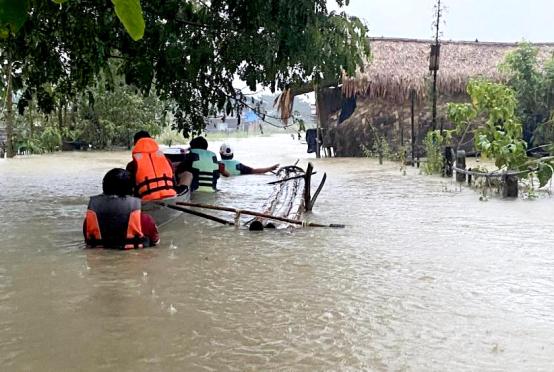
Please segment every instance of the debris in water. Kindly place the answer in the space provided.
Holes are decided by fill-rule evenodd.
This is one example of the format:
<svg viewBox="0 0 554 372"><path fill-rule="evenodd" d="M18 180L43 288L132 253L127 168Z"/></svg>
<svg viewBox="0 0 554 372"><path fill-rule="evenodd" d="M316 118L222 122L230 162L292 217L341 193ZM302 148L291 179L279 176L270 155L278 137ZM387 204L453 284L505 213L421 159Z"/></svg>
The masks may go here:
<svg viewBox="0 0 554 372"><path fill-rule="evenodd" d="M169 313L172 315L176 313L177 311L177 310L171 303L168 309Z"/></svg>
<svg viewBox="0 0 554 372"><path fill-rule="evenodd" d="M495 353L499 353L504 352L504 348L500 347L497 343L495 343L493 348L492 348L491 352Z"/></svg>

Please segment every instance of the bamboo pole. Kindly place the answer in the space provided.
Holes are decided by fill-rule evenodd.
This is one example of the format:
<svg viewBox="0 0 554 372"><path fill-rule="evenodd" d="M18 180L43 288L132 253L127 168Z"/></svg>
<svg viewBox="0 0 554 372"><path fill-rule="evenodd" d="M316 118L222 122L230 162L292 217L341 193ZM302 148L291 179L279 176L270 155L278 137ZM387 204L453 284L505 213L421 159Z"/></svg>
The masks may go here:
<svg viewBox="0 0 554 372"><path fill-rule="evenodd" d="M162 202L157 202L157 204L168 208L176 210L193 215L211 220L225 225L229 225L231 226L235 225L235 223L215 216L210 215L200 212L170 204L169 204Z"/></svg>
<svg viewBox="0 0 554 372"><path fill-rule="evenodd" d="M329 224L329 225L310 222L296 220L284 217L275 216L255 211L247 210L243 210L235 208L198 203L186 202L176 202L177 205L184 206L200 208L223 211L232 212L243 215L248 215L285 222L292 224L300 225L310 227L322 227L343 228L346 226L342 224Z"/></svg>

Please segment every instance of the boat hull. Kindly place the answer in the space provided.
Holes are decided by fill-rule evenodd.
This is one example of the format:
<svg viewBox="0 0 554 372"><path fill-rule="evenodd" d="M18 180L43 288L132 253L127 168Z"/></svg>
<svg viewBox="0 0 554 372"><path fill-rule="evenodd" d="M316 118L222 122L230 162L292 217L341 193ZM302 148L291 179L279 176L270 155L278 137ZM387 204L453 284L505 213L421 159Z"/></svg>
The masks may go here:
<svg viewBox="0 0 554 372"><path fill-rule="evenodd" d="M180 216L183 213L163 206L157 203L157 201L142 201L142 212L146 213L153 217L158 227L161 227L168 224ZM167 204L174 204L177 202L190 201L190 192L170 198L163 199L162 201Z"/></svg>

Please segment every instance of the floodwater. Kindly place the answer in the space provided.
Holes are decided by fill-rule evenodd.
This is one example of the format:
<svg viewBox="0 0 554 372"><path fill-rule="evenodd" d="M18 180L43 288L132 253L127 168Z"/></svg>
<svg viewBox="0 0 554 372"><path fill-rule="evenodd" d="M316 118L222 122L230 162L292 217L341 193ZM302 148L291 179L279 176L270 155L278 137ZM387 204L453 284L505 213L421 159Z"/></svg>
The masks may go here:
<svg viewBox="0 0 554 372"><path fill-rule="evenodd" d="M381 166L371 159L312 159L301 144L287 136L234 140L236 157L249 165L291 164L298 158L302 167L312 160L320 178L325 171L329 178L310 219L319 222L348 224L347 229L305 229L256 232L240 231L191 216L180 218L162 230L162 244L157 248L126 252L82 249L81 225L88 197L99 192L103 174L112 167L125 166L129 153L65 153L0 161L0 364L3 370L61 371L70 370L143 371L261 370L494 371L551 370L554 363L554 200L550 199L505 201L495 198L483 203L476 192L440 178L420 175L418 169L408 168L405 177L394 162ZM269 175L228 178L219 183L222 191L207 202L244 208L258 208L272 189L264 183L274 179Z"/></svg>

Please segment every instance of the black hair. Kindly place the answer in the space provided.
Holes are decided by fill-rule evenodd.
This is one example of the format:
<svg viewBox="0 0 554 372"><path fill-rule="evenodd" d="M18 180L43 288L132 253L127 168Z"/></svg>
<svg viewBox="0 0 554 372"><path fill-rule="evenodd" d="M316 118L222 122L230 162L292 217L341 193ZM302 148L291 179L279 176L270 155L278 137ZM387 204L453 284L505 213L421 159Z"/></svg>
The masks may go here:
<svg viewBox="0 0 554 372"><path fill-rule="evenodd" d="M200 136L192 139L189 143L191 149L202 149L207 150L208 148L208 143L206 139L204 137Z"/></svg>
<svg viewBox="0 0 554 372"><path fill-rule="evenodd" d="M124 169L120 168L114 168L107 172L103 179L102 183L103 193L106 195L116 195L121 197L133 194L132 193L132 187L131 176L129 172Z"/></svg>
<svg viewBox="0 0 554 372"><path fill-rule="evenodd" d="M140 139L145 138L151 138L149 132L142 130L134 134L134 144L136 144Z"/></svg>
<svg viewBox="0 0 554 372"><path fill-rule="evenodd" d="M220 153L221 159L224 160L229 160L233 159L234 155L235 154L228 155Z"/></svg>

